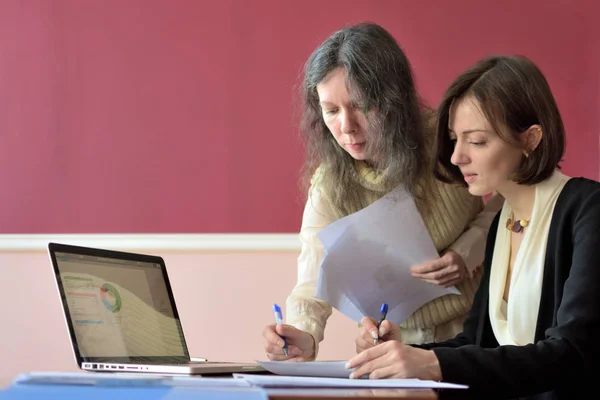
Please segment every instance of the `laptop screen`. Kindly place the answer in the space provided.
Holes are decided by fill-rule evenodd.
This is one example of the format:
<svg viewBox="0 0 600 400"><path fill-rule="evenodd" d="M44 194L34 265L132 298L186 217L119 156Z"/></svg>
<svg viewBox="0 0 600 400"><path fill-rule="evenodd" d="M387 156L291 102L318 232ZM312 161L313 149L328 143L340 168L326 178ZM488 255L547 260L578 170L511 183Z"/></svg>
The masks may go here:
<svg viewBox="0 0 600 400"><path fill-rule="evenodd" d="M189 361L189 356L163 263L160 257L142 256L136 260L134 254L107 251L94 254L85 254L56 250L53 254L55 262L55 272L78 361L164 363Z"/></svg>

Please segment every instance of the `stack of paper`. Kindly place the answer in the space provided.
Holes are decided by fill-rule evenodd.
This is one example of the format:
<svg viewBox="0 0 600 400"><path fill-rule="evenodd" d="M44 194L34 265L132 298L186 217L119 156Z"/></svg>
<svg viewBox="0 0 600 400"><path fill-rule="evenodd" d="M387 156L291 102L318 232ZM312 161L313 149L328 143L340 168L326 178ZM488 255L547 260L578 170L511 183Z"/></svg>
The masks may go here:
<svg viewBox="0 0 600 400"><path fill-rule="evenodd" d="M279 375L315 377L340 378L348 379L350 374L354 370L345 368L346 361L325 361L303 362L269 361L262 361L258 360L257 363L271 373Z"/></svg>
<svg viewBox="0 0 600 400"><path fill-rule="evenodd" d="M218 378L208 378L202 377L201 379L191 376L169 376L153 374L109 373L83 372L79 373L57 372L31 372L19 376L14 380L14 384L55 385L99 386L108 387L158 387L162 386L171 387L221 387L225 386L238 387L251 387L250 383L243 380L238 380Z"/></svg>
<svg viewBox="0 0 600 400"><path fill-rule="evenodd" d="M204 400L268 400L268 394L265 389L254 385L244 379L222 378L207 378L196 376L191 377L176 376L178 377L139 374L99 373L86 372L78 373L52 372L34 372L18 376L13 385L0 391L0 398L8 400L42 400L85 399L89 400L110 399L144 400L191 399L200 398Z"/></svg>
<svg viewBox="0 0 600 400"><path fill-rule="evenodd" d="M242 379L256 386L267 388L283 388L287 387L292 388L304 387L311 388L430 388L464 389L468 386L455 384L415 379L349 379L335 378L313 377L274 375L264 375L234 374L235 378Z"/></svg>
<svg viewBox="0 0 600 400"><path fill-rule="evenodd" d="M228 389L227 393L232 400L234 395L246 395L244 399L257 400L266 400L266 393L259 388L296 388L300 387L313 388L445 388L462 389L468 386L415 379L384 379L380 380L358 379L348 379L349 370L344 369L345 362L308 362L304 363L282 362L260 362L267 370L292 372L289 375L233 374L233 378L209 378L197 376L191 377L176 377L136 374L121 374L117 373L103 374L97 373L35 372L21 375L15 381L15 385L7 390L17 393L23 393L20 388L40 388L41 392L34 390L34 394L47 393L50 387L61 388L81 388L78 394L86 395L85 387L99 387L118 390L129 388L168 390L170 394L182 393L181 390L204 389L206 394L211 393L215 399L218 393L214 391ZM341 375L341 370L345 371L345 378L327 377L293 376L313 370L314 374L329 375ZM75 393L71 391L62 394ZM148 392L153 395L158 392Z"/></svg>

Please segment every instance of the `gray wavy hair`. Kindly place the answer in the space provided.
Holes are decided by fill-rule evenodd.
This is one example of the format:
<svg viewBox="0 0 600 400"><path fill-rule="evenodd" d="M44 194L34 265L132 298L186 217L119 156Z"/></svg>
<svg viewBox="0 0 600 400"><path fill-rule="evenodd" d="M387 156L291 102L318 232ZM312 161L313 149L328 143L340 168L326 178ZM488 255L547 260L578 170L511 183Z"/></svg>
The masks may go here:
<svg viewBox="0 0 600 400"><path fill-rule="evenodd" d="M382 27L373 23L360 23L337 31L324 41L311 55L305 64L302 88L303 102L303 112L301 125L306 151L306 160L304 168L304 184L308 183L318 167L321 167L319 187L329 199L339 216L347 215L363 208L369 204L369 198L380 197L401 184L418 200L418 183L429 163L422 162L426 158L423 113L426 108L416 93L411 66L406 56L393 37ZM357 162L339 146L323 120L316 87L326 76L338 68L343 68L346 73L347 86L353 102L360 105L367 118L367 152L370 165L380 176L380 184L373 185L361 178L357 171ZM368 117L367 110L377 110L374 117Z"/></svg>

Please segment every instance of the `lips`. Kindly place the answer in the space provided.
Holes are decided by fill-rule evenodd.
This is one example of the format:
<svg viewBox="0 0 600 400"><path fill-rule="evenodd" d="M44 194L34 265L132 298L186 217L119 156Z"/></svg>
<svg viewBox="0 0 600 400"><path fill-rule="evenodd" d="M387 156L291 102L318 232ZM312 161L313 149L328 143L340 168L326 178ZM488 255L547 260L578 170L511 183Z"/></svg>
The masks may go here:
<svg viewBox="0 0 600 400"><path fill-rule="evenodd" d="M477 174L463 173L464 179L466 183L471 183L475 181L478 175Z"/></svg>
<svg viewBox="0 0 600 400"><path fill-rule="evenodd" d="M362 149L365 143L364 142L362 143L350 143L345 146L350 149L355 151L360 150Z"/></svg>

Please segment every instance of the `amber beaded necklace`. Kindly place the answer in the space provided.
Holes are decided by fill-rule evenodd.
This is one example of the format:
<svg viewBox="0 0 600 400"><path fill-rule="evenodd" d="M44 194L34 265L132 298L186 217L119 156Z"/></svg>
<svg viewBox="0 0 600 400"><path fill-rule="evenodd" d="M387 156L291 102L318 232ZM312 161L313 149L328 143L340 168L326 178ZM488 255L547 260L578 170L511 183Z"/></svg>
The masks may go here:
<svg viewBox="0 0 600 400"><path fill-rule="evenodd" d="M524 229L526 227L529 225L530 219L526 219L516 220L513 219L513 215L511 212L511 218L508 218L506 224L506 228L511 231L517 233L521 233Z"/></svg>

